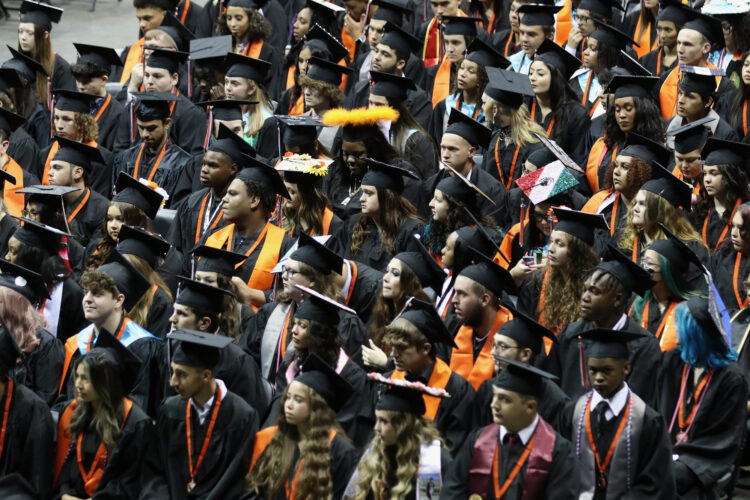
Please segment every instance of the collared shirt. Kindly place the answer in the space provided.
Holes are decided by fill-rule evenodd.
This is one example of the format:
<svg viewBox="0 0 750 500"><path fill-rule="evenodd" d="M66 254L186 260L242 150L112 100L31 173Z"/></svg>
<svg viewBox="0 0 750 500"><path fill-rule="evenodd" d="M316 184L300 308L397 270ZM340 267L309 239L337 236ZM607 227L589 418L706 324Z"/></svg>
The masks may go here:
<svg viewBox="0 0 750 500"><path fill-rule="evenodd" d="M507 58L511 63L512 69L517 72L524 74L528 74L530 66L533 61L532 58L528 57L523 50L518 51Z"/></svg>
<svg viewBox="0 0 750 500"><path fill-rule="evenodd" d="M595 390L591 399L590 408L593 409L597 407L600 402L604 401L608 406L604 414L605 419L609 421L620 414L623 410L628 401L629 387L625 382L623 386L615 395L608 399L605 399Z"/></svg>
<svg viewBox="0 0 750 500"><path fill-rule="evenodd" d="M204 424L205 420L212 408L214 400L215 395L212 395L206 402L202 408L199 408L197 404L192 397L190 399L190 403L193 407L198 415L200 425ZM215 379L222 401L225 398L227 391L226 387L224 383L221 379Z"/></svg>
<svg viewBox="0 0 750 500"><path fill-rule="evenodd" d="M526 445L533 435L536 429L539 419L539 415L537 414L533 422L528 426L521 430L517 433L523 444ZM499 439L501 443L502 443L506 434L510 432L506 428L505 426L501 425L499 432Z"/></svg>
<svg viewBox="0 0 750 500"><path fill-rule="evenodd" d="M628 317L626 314L623 314L616 324L612 327L612 330L617 330L617 331L621 330L625 327Z"/></svg>

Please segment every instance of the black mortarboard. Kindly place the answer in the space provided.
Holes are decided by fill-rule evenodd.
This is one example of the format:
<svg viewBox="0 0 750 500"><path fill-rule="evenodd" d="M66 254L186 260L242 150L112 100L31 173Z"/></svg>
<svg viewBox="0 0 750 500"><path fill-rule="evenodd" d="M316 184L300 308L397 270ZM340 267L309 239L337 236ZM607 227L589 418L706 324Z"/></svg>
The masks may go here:
<svg viewBox="0 0 750 500"><path fill-rule="evenodd" d="M750 144L732 141L722 140L712 137L707 140L700 155L704 158L704 166L729 165L735 165L744 171L750 157Z"/></svg>
<svg viewBox="0 0 750 500"><path fill-rule="evenodd" d="M454 134L464 138L468 143L474 147L481 147L486 148L489 143L492 134L491 130L479 122L451 107L448 124L443 134Z"/></svg>
<svg viewBox="0 0 750 500"><path fill-rule="evenodd" d="M579 9L583 9L599 15L607 19L612 19L612 9L624 10L618 1L604 0L582 0L578 7Z"/></svg>
<svg viewBox="0 0 750 500"><path fill-rule="evenodd" d="M596 29L590 37L607 46L621 50L628 46L638 45L631 37L613 26L595 21Z"/></svg>
<svg viewBox="0 0 750 500"><path fill-rule="evenodd" d="M515 308L510 303L504 302L503 306L509 310L513 315L513 319L503 324L497 332L497 334L506 336L516 341L523 347L527 347L535 354L539 354L542 350L544 346L544 337L548 338L554 343L558 342L555 334L543 325Z"/></svg>
<svg viewBox="0 0 750 500"><path fill-rule="evenodd" d="M334 273L341 274L343 263L343 258L304 232L300 232L297 249L288 257L296 261L302 262L313 267L318 271L327 274Z"/></svg>
<svg viewBox="0 0 750 500"><path fill-rule="evenodd" d="M111 252L105 263L97 269L115 281L118 291L125 296L123 307L123 311L130 311L136 304L151 286L151 284L118 250L114 249Z"/></svg>
<svg viewBox="0 0 750 500"><path fill-rule="evenodd" d="M333 2L329 2L325 0L307 0L305 6L310 8L319 13L324 17L337 15L340 12L344 12L345 8Z"/></svg>
<svg viewBox="0 0 750 500"><path fill-rule="evenodd" d="M89 114L94 103L99 97L94 95L63 89L56 89L52 91L55 98L55 108L64 111L71 111L85 114Z"/></svg>
<svg viewBox="0 0 750 500"><path fill-rule="evenodd" d="M711 96L715 95L717 85L716 80L716 76L725 74L723 70L714 70L710 68L703 68L681 65L680 67L683 77L680 82L679 86L679 90L688 93L697 93L705 98Z"/></svg>
<svg viewBox="0 0 750 500"><path fill-rule="evenodd" d="M257 1L253 0L224 0L223 2L226 7L239 7L247 9L252 9L256 10L259 9L259 3L266 3L262 0Z"/></svg>
<svg viewBox="0 0 750 500"><path fill-rule="evenodd" d="M247 180L259 183L272 192L286 198L290 198L289 194L279 173L275 168L251 156L243 154L243 164L244 168L237 174L236 178Z"/></svg>
<svg viewBox="0 0 750 500"><path fill-rule="evenodd" d="M6 109L0 106L0 129L8 133L8 135L19 127L25 123L25 119L21 116Z"/></svg>
<svg viewBox="0 0 750 500"><path fill-rule="evenodd" d="M16 185L16 177L4 170L0 169L0 192L4 187L6 182L12 185Z"/></svg>
<svg viewBox="0 0 750 500"><path fill-rule="evenodd" d="M152 268L156 268L157 259L162 258L166 255L170 247L170 243L157 234L151 233L141 228L123 225L118 235L118 243L117 248L120 253L124 255L135 255L145 260Z"/></svg>
<svg viewBox="0 0 750 500"><path fill-rule="evenodd" d="M411 11L408 7L399 1L395 0L373 0L372 4L378 6L377 10L372 14L371 19L387 21L399 26L403 25L403 16L408 15Z"/></svg>
<svg viewBox="0 0 750 500"><path fill-rule="evenodd" d="M221 311L226 297L235 297L231 291L216 287L182 276L178 276L179 284L179 292L175 299L175 303L197 309L201 311L207 311L212 312Z"/></svg>
<svg viewBox="0 0 750 500"><path fill-rule="evenodd" d="M688 29L697 31L706 37L712 44L716 44L720 46L724 46L724 40L721 22L718 18L703 14L695 10L692 14L692 19L683 24L682 29Z"/></svg>
<svg viewBox="0 0 750 500"><path fill-rule="evenodd" d="M229 69L225 72L227 77L242 77L252 80L258 84L263 82L271 68L271 64L263 60L252 58L229 52L226 57L226 62Z"/></svg>
<svg viewBox="0 0 750 500"><path fill-rule="evenodd" d="M0 362L8 371L16 366L18 359L22 357L22 353L17 343L13 334L4 319L0 316Z"/></svg>
<svg viewBox="0 0 750 500"><path fill-rule="evenodd" d="M548 4L543 4L534 3L521 5L517 11L520 18L520 24L523 24L527 26L555 26L555 14L561 10L563 6L559 6Z"/></svg>
<svg viewBox="0 0 750 500"><path fill-rule="evenodd" d="M133 388L137 379L142 366L142 360L121 343L113 334L102 327L97 335L96 342L93 349L86 354L92 356L99 352L107 353L111 357L110 362L117 367L120 372L120 378L124 393L128 394Z"/></svg>
<svg viewBox="0 0 750 500"><path fill-rule="evenodd" d="M454 251L462 254L466 253L470 260L472 253L467 249L473 248L486 255L491 255L499 250L496 245L487 232L479 223L474 226L464 226L459 228L455 231L458 237L455 244ZM455 269L459 265L454 255L454 274L458 274L464 266L459 269ZM473 217L469 210L465 208L466 212ZM468 251L464 252L464 248Z"/></svg>
<svg viewBox="0 0 750 500"><path fill-rule="evenodd" d="M55 138L59 145L59 148L52 161L64 161L76 166L82 167L85 171L90 171L92 163L104 163L103 157L99 149L88 145L84 143L57 136Z"/></svg>
<svg viewBox="0 0 750 500"><path fill-rule="evenodd" d="M692 190L694 189L689 184L685 183L659 164L654 164L652 167L652 178L643 184L641 189L658 195L676 208L680 207L684 210L691 210Z"/></svg>
<svg viewBox="0 0 750 500"><path fill-rule="evenodd" d="M293 314L296 319L304 319L314 321L337 328L339 321L339 312L343 311L356 316L356 311L327 297L312 289L295 283L295 287L307 295Z"/></svg>
<svg viewBox="0 0 750 500"><path fill-rule="evenodd" d="M64 212L64 207L63 196L71 192L79 191L79 188L68 186L44 185L33 185L17 190L17 192L26 195L26 203L33 202L38 202L51 207L58 212Z"/></svg>
<svg viewBox="0 0 750 500"><path fill-rule="evenodd" d="M502 297L502 292L514 293L515 285L514 280L508 271L494 262L491 258L487 256L475 248L469 247L468 250L472 257L474 264L468 266L461 270L460 275L468 278L478 283L486 288L495 295L498 299Z"/></svg>
<svg viewBox="0 0 750 500"><path fill-rule="evenodd" d="M291 147L297 147L306 146L314 143L317 139L318 129L324 126L320 118L307 115L276 115L276 118L285 125L282 136L282 143ZM303 178L295 175L306 176L311 175L298 172L285 171L285 179L298 184ZM293 178L298 180L291 180Z"/></svg>
<svg viewBox="0 0 750 500"><path fill-rule="evenodd" d="M446 327L442 319L435 308L434 304L409 296L403 308L399 313L392 321L393 322L399 319L404 319L413 325L433 346L438 343L446 345L450 347L457 347L452 336Z"/></svg>
<svg viewBox="0 0 750 500"><path fill-rule="evenodd" d="M338 412L349 399L354 392L354 389L349 382L340 376L331 366L326 363L315 354L311 353L301 367L302 371L294 380L307 386L324 399L333 412Z"/></svg>
<svg viewBox="0 0 750 500"><path fill-rule="evenodd" d="M312 56L308 61L308 70L305 76L311 80L322 81L336 86L340 85L343 75L350 74L353 70L345 66L337 64L328 60Z"/></svg>
<svg viewBox="0 0 750 500"><path fill-rule="evenodd" d="M241 120L243 117L242 106L246 105L257 104L258 101L225 99L220 100L197 102L195 106L202 107L210 107L214 119L224 121L230 121Z"/></svg>
<svg viewBox="0 0 750 500"><path fill-rule="evenodd" d="M446 276L443 270L429 253L416 235L412 235L415 240L410 243L417 247L417 251L407 251L398 253L394 257L410 268L413 273L417 276L423 288L432 288L436 293L440 292Z"/></svg>
<svg viewBox="0 0 750 500"><path fill-rule="evenodd" d="M203 245L192 249L193 258L198 258L195 269L197 271L215 272L222 275L230 277L234 276L236 268L248 257L245 255Z"/></svg>
<svg viewBox="0 0 750 500"><path fill-rule="evenodd" d="M40 306L44 299L51 298L46 283L40 274L6 260L0 258L0 285L14 290L22 295L31 303L36 306Z"/></svg>
<svg viewBox="0 0 750 500"><path fill-rule="evenodd" d="M402 193L404 188L404 177L410 177L417 180L419 178L412 172L403 168L391 165L374 160L370 158L365 158L368 168L362 179L361 184L371 186L388 189L397 193Z"/></svg>
<svg viewBox="0 0 750 500"><path fill-rule="evenodd" d="M533 97L534 94L527 75L510 70L489 67L485 68L488 76L489 82L484 91L489 97L498 102L517 110L523 103L524 97Z"/></svg>
<svg viewBox="0 0 750 500"><path fill-rule="evenodd" d="M649 273L642 267L633 261L609 242L602 256L604 260L595 268L606 272L616 278L621 284L625 290L628 299L633 292L641 296L650 289L652 284Z"/></svg>
<svg viewBox="0 0 750 500"><path fill-rule="evenodd" d="M183 329L179 329L174 331L167 336L168 340L178 341L172 352L171 361L176 364L198 368L214 370L220 359L220 351L233 341L227 336L193 330Z"/></svg>
<svg viewBox="0 0 750 500"><path fill-rule="evenodd" d="M173 13L167 10L161 24L157 29L164 31L174 40L178 50L186 52L189 50L190 42L195 38L195 34L191 31L182 23L177 18Z"/></svg>
<svg viewBox="0 0 750 500"><path fill-rule="evenodd" d="M51 5L30 0L23 0L20 7L20 11L21 15L20 22L25 23L31 23L43 27L46 31L50 31L52 27L52 23L59 23L64 10L60 8Z"/></svg>
<svg viewBox="0 0 750 500"><path fill-rule="evenodd" d="M725 334L719 330L716 323L712 317L710 310L710 302L708 298L700 296L692 297L687 300L687 306L692 316L707 336L721 339L726 341Z"/></svg>
<svg viewBox="0 0 750 500"><path fill-rule="evenodd" d="M442 16L440 19L443 24L443 35L462 35L469 36L473 38L477 36L477 23L482 22L481 18L462 16Z"/></svg>
<svg viewBox="0 0 750 500"><path fill-rule="evenodd" d="M495 387L539 399L544 391L544 379L553 380L558 377L525 363L500 356L497 356L496 359L506 364L506 368L502 370L494 380Z"/></svg>
<svg viewBox="0 0 750 500"><path fill-rule="evenodd" d="M644 337L644 333L633 332L622 330L614 330L602 328L596 328L584 331L579 334L580 337L592 341L587 351L588 358L603 359L611 358L629 360L629 355L628 342L640 339Z"/></svg>
<svg viewBox="0 0 750 500"><path fill-rule="evenodd" d="M333 35L316 23L315 25L311 27L305 37L309 41L318 40L323 43L333 62L338 62L342 59L348 58L348 49Z"/></svg>
<svg viewBox="0 0 750 500"><path fill-rule="evenodd" d="M666 132L665 136L674 136L674 147L675 151L681 154L685 154L696 150L700 150L705 146L709 133L709 128L704 126L715 119L710 116L705 117L672 130Z"/></svg>
<svg viewBox="0 0 750 500"><path fill-rule="evenodd" d="M416 90L416 85L412 79L381 72L370 70L370 77L373 84L370 90L370 94L386 97L398 101L405 101L409 90Z"/></svg>
<svg viewBox="0 0 750 500"><path fill-rule="evenodd" d="M146 61L146 66L151 68L164 69L172 73L178 73L181 64L187 61L188 53L184 52L154 48Z"/></svg>
<svg viewBox="0 0 750 500"><path fill-rule="evenodd" d="M607 230L609 229L605 220L601 214L592 214L559 207L552 207L558 222L552 230L560 231L578 238L585 243L591 246L594 244L594 231L597 229Z"/></svg>
<svg viewBox="0 0 750 500"><path fill-rule="evenodd" d="M196 62L214 60L219 61L223 61L232 49L232 39L231 35L210 37L194 39L190 41L189 52L189 59Z"/></svg>
<svg viewBox="0 0 750 500"><path fill-rule="evenodd" d="M474 206L473 198L478 195L488 200L494 205L494 201L464 176L451 167L446 165L449 170L453 175L449 175L445 177L437 184L436 189L448 195L457 200Z"/></svg>
<svg viewBox="0 0 750 500"><path fill-rule="evenodd" d="M654 76L652 72L651 72L643 66L635 59L628 54L622 49L620 52L618 63L618 67L625 70L628 73L633 76Z"/></svg>
<svg viewBox="0 0 750 500"><path fill-rule="evenodd" d="M660 239L653 242L648 246L648 250L652 250L663 257L669 262L672 274L683 275L689 271L691 262L699 268L703 268L703 264L699 256L681 240L672 233L659 221L659 226L667 237L666 239Z"/></svg>
<svg viewBox="0 0 750 500"><path fill-rule="evenodd" d="M466 60L474 62L483 67L494 67L507 68L510 66L510 62L498 52L486 43L480 39L476 37L466 49L465 61Z"/></svg>
<svg viewBox="0 0 750 500"><path fill-rule="evenodd" d="M171 103L177 99L176 96L168 92L145 92L143 93L133 93L136 99L135 110L135 115L137 119L143 121L164 120L171 116Z"/></svg>
<svg viewBox="0 0 750 500"><path fill-rule="evenodd" d="M128 203L143 211L152 221L155 217L163 201L163 196L153 189L124 172L120 172L115 185L115 194L111 201Z"/></svg>
<svg viewBox="0 0 750 500"><path fill-rule="evenodd" d="M697 11L684 4L679 0L661 0L661 9L660 9L657 17L657 21L669 21L674 22L678 30L688 21L694 17Z"/></svg>
<svg viewBox="0 0 750 500"><path fill-rule="evenodd" d="M377 382L385 385L385 389L380 392L375 409L383 411L392 411L405 413L409 413L420 416L424 414L426 410L426 406L424 400L425 392L414 387L385 382L387 381L375 380Z"/></svg>
<svg viewBox="0 0 750 500"><path fill-rule="evenodd" d="M630 132L627 137L624 148L618 155L636 157L653 166L654 163L667 164L672 156L672 152L661 144L643 136Z"/></svg>
<svg viewBox="0 0 750 500"><path fill-rule="evenodd" d="M70 237L71 235L55 228L34 220L22 217L15 217L18 221L22 223L15 231L12 236L17 240L23 244L31 247L44 248L50 248L55 245L59 244L61 237L66 236Z"/></svg>
<svg viewBox="0 0 750 500"><path fill-rule="evenodd" d="M578 58L568 52L562 47L553 42L552 40L545 38L543 42L537 50L534 61L541 61L557 69L562 74L566 81L570 79L574 72L581 67L582 63Z"/></svg>
<svg viewBox="0 0 750 500"><path fill-rule="evenodd" d="M236 134L230 129L222 123L220 125L216 140L209 146L208 150L220 152L230 157L233 162L239 165L244 165L244 160L243 156L255 156L256 152L244 139Z"/></svg>
<svg viewBox="0 0 750 500"><path fill-rule="evenodd" d="M422 45L421 41L399 26L387 21L384 27L385 32L379 43L391 48L398 53L398 59L408 58L408 55L413 52L417 53Z"/></svg>
<svg viewBox="0 0 750 500"><path fill-rule="evenodd" d="M558 160L558 159L553 152L542 144L538 144L528 155L526 161L533 165L538 169L543 168L549 164Z"/></svg>
<svg viewBox="0 0 750 500"><path fill-rule="evenodd" d="M15 88L19 88L23 87L23 82L19 73L17 70L9 67L0 68L0 91L10 95L10 89Z"/></svg>
<svg viewBox="0 0 750 500"><path fill-rule="evenodd" d="M73 43L79 55L76 64L83 64L89 63L109 72L111 66L123 66L123 63L118 54L113 48L80 43Z"/></svg>
<svg viewBox="0 0 750 500"><path fill-rule="evenodd" d="M13 69L20 73L29 80L30 83L36 81L36 74L40 73L45 76L49 77L48 73L40 63L34 59L6 44L13 58L4 62L3 67Z"/></svg>

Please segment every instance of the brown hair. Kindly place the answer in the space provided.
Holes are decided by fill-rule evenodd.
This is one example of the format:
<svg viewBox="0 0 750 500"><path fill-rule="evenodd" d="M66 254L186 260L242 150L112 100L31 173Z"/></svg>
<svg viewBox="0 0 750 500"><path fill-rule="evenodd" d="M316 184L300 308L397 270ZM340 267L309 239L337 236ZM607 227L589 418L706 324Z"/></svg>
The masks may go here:
<svg viewBox="0 0 750 500"><path fill-rule="evenodd" d="M54 76L55 62L55 54L52 48L49 33L44 27L34 24L34 48L28 56L37 61L45 70L51 79ZM48 109L47 102L47 77L41 73L37 73L36 78L36 88L40 103L44 109ZM19 52L23 52L19 43L17 49Z"/></svg>
<svg viewBox="0 0 750 500"><path fill-rule="evenodd" d="M300 198L300 206L295 210L289 207L286 202L282 205L283 223L283 228L289 233L303 231L311 231L316 235L321 235L323 231L322 217L326 208L330 207L329 199L323 190L317 187L309 186L300 183L296 184L298 193Z"/></svg>
<svg viewBox="0 0 750 500"><path fill-rule="evenodd" d="M375 224L381 233L381 243L389 253L394 254L393 242L407 219L419 220L414 205L400 194L385 188L376 187L380 209L376 216L362 214L353 227L350 247L352 254L358 254L369 234L369 227Z"/></svg>
<svg viewBox="0 0 750 500"><path fill-rule="evenodd" d="M121 294L114 280L104 272L92 269L86 269L83 273L79 281L79 285L84 291L99 292L103 291L110 293L114 298Z"/></svg>
<svg viewBox="0 0 750 500"><path fill-rule="evenodd" d="M621 194L631 201L645 182L651 179L652 167L642 159L632 156L630 160L626 177L628 184L628 189ZM610 190L614 190L613 177L613 172L616 158L613 157L605 173L604 188Z"/></svg>
<svg viewBox="0 0 750 500"><path fill-rule="evenodd" d="M298 78L298 83L300 87L309 87L318 90L329 102L329 108L338 108L341 104L343 100L343 93L340 88L330 83L323 81L310 79L307 75L300 74Z"/></svg>
<svg viewBox="0 0 750 500"><path fill-rule="evenodd" d="M106 214L112 206L116 206L121 213L123 221L123 225L127 225L140 228L154 233L151 221L143 211L130 203L113 201L108 204ZM101 239L94 250L89 256L86 262L86 268L95 269L101 266L107 259L112 250L116 247L117 243L110 236L107 230L107 219L106 216L101 228Z"/></svg>
<svg viewBox="0 0 750 500"><path fill-rule="evenodd" d="M9 288L4 287L0 287L0 314L7 325L8 329L12 332L17 344L21 351L25 354L31 353L39 344L41 340L37 332L37 328L41 328L46 325L46 321L43 315L35 309L27 299L19 293Z"/></svg>

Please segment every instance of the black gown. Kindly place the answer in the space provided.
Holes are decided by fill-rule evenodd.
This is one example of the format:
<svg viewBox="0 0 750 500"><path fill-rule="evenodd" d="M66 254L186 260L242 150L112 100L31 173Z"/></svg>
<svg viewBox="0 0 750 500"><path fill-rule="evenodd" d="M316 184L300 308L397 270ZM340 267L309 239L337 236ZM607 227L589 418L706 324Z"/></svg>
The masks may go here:
<svg viewBox="0 0 750 500"><path fill-rule="evenodd" d="M347 263L351 266L353 263L357 268L357 273L356 278L351 285L350 291L345 298L345 305L355 310L361 321L366 325L369 321L378 296L380 287L382 283L383 272L374 269L366 265L349 260Z"/></svg>
<svg viewBox="0 0 750 500"><path fill-rule="evenodd" d="M512 143L505 144L504 136L510 134L510 130L497 128L494 132L489 144L489 148L485 151L482 165L482 169L486 171L505 186L507 191L516 186L512 181L516 180L522 175L524 164L530 152L535 149L535 145L520 144L520 147Z"/></svg>
<svg viewBox="0 0 750 500"><path fill-rule="evenodd" d="M558 145L579 165L585 165L588 152L586 148L586 142L584 139L589 132L591 119L585 109L580 103L573 101L568 101L565 105L564 113L567 119L568 129L564 132L563 137ZM553 113L551 112L542 120L542 112L537 112L534 117L535 121L546 131L549 127L551 122ZM551 139L555 139L556 135L556 128L560 125L556 123L548 135Z"/></svg>
<svg viewBox="0 0 750 500"><path fill-rule="evenodd" d="M77 91L76 79L73 76L70 65L59 53L56 53L51 81L51 89L54 90L62 89L66 90Z"/></svg>
<svg viewBox="0 0 750 500"><path fill-rule="evenodd" d="M82 289L73 278L67 278L63 281L62 300L58 321L56 337L63 343L71 336L76 334L90 323L85 317L83 310L82 302L84 294Z"/></svg>
<svg viewBox="0 0 750 500"><path fill-rule="evenodd" d="M200 222L200 233L196 235L201 211L204 215L217 213L211 220L216 223L213 227L222 228L228 223L218 216L217 207L221 200L214 199L209 187L194 192L182 201L177 209L177 213L168 237L173 246L182 252L184 260L183 269L189 270L190 253L203 235L203 221Z"/></svg>
<svg viewBox="0 0 750 500"><path fill-rule="evenodd" d="M111 198L114 184L113 169L113 165L115 161L115 157L109 149L101 145L97 146L103 158L104 163L98 162L92 162L88 181L88 185L95 191L107 198ZM38 178L43 180L44 174L44 169L52 144L44 148L41 153L42 157L42 163L38 166L38 170L31 172Z"/></svg>
<svg viewBox="0 0 750 500"><path fill-rule="evenodd" d="M39 104L37 104L34 109L27 118L23 126L25 130L36 142L40 149L46 148L52 141L50 119L50 113Z"/></svg>
<svg viewBox="0 0 750 500"><path fill-rule="evenodd" d="M8 241L18 227L18 222L6 213L0 219L0 258L5 258L8 248Z"/></svg>
<svg viewBox="0 0 750 500"><path fill-rule="evenodd" d="M173 311L173 303L165 291L158 287L154 293L152 303L147 314L147 318L145 327L150 333L163 340L171 328L171 324L169 320Z"/></svg>
<svg viewBox="0 0 750 500"><path fill-rule="evenodd" d="M49 406L53 404L57 396L60 385L60 381L64 359L64 351L62 343L56 339L46 330L42 328L37 328L37 335L40 339L39 345L31 352L22 356L21 363L17 365L10 371L9 375L16 383L24 385L32 391Z"/></svg>
<svg viewBox="0 0 750 500"><path fill-rule="evenodd" d="M731 242L731 220L728 220L732 210L728 206L721 218L715 208L712 205L707 215L708 221L706 222L704 217L701 221L695 220L693 221L696 231L703 235L703 228L705 223L705 233L706 237L704 241L711 252L713 252L723 243L728 246ZM736 201L741 204L743 200L739 199Z"/></svg>
<svg viewBox="0 0 750 500"><path fill-rule="evenodd" d="M108 93L111 97L108 104L97 121L98 128L99 132L97 138L97 143L101 145L105 148L111 151L113 150L118 128L120 124L121 115L124 111L123 105L115 99L114 95ZM99 99L97 111L94 114L95 117L99 112L107 97Z"/></svg>
<svg viewBox="0 0 750 500"><path fill-rule="evenodd" d="M101 234L102 227L106 219L109 200L96 191L87 188L81 192L77 199L72 203L65 203L65 213L69 217L78 209L79 209L75 217L69 224L71 230L83 247L87 247L91 240ZM81 205L85 199L85 204Z"/></svg>
<svg viewBox="0 0 750 500"><path fill-rule="evenodd" d="M407 90L407 97L405 103L406 108L410 111L414 119L426 130L429 125L430 117L432 113L432 107L429 94L417 86L417 90ZM357 83L344 100L343 106L348 109L367 107L371 85L370 81L361 80Z"/></svg>
<svg viewBox="0 0 750 500"><path fill-rule="evenodd" d="M676 66L678 60L676 57L670 66L665 66L662 53L660 58L661 47L647 53L639 59L639 62L654 75L659 76L667 74Z"/></svg>
<svg viewBox="0 0 750 500"><path fill-rule="evenodd" d="M11 133L9 140L9 145L6 154L12 158L20 165L23 170L31 172L37 171L40 165L43 161L41 154L41 149L34 139L23 127L19 127Z"/></svg>
<svg viewBox="0 0 750 500"><path fill-rule="evenodd" d="M717 290L729 313L732 314L743 308L747 300L744 290L744 283L750 269L748 265L749 261L746 255L742 254L738 264L737 259L738 252L730 245L727 247L721 248L712 254L709 259L708 268L711 273ZM738 298L744 302L738 302Z"/></svg>

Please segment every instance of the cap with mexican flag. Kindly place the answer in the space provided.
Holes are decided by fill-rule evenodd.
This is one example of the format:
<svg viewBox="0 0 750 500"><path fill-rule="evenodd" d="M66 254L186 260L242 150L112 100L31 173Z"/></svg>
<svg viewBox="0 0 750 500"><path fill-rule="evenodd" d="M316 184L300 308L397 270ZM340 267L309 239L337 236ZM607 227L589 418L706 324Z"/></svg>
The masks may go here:
<svg viewBox="0 0 750 500"><path fill-rule="evenodd" d="M525 175L519 178L515 181L524 194L529 198L534 205L538 205L553 197L570 189L579 184L578 180L575 177L565 166L561 161L557 160L535 171Z"/></svg>

